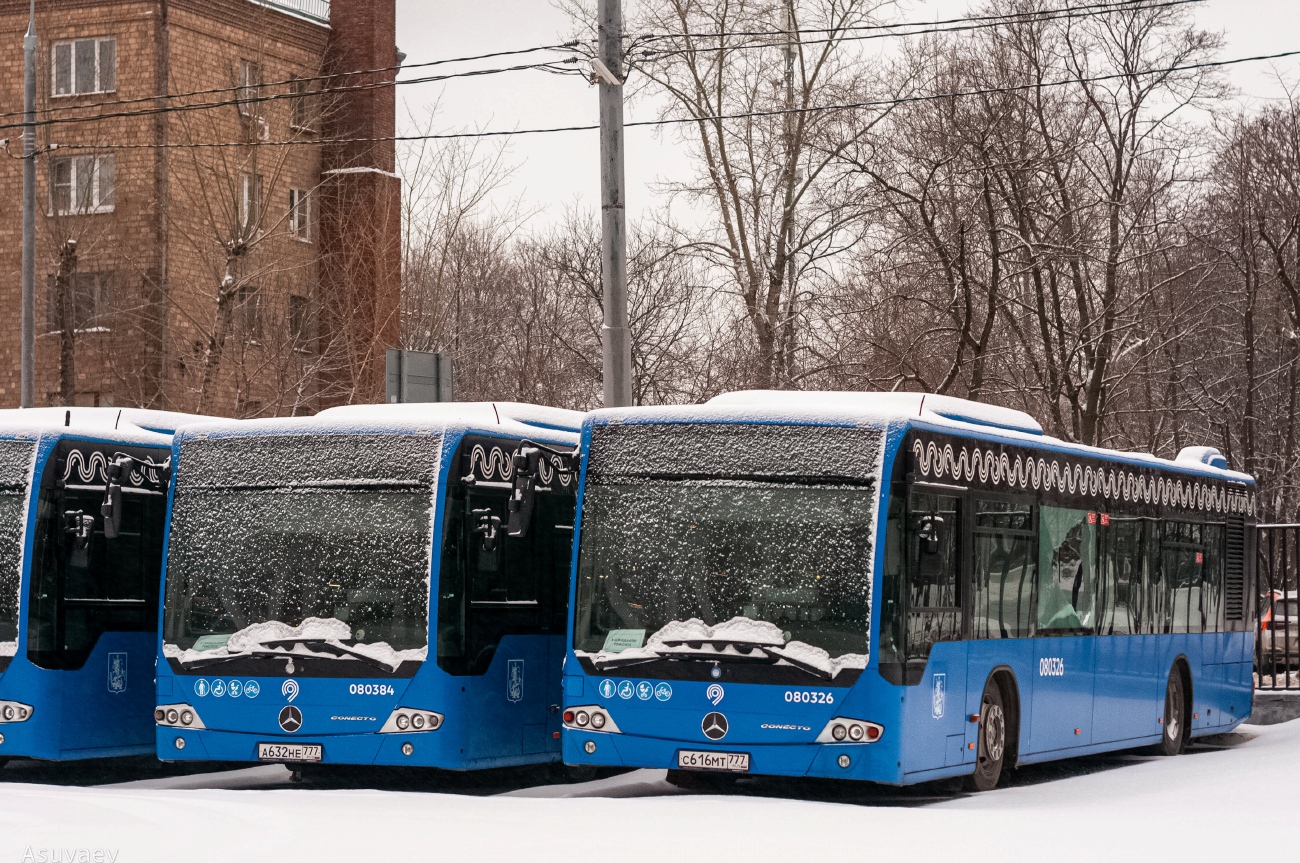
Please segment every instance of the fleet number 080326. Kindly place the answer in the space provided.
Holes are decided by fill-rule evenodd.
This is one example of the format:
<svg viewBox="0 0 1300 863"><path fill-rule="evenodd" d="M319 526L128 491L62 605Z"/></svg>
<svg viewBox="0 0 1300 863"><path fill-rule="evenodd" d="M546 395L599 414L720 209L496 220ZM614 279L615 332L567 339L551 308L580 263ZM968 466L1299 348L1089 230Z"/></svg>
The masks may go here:
<svg viewBox="0 0 1300 863"><path fill-rule="evenodd" d="M788 703L823 704L834 704L834 696L832 692L818 691L786 691L784 694L784 700Z"/></svg>

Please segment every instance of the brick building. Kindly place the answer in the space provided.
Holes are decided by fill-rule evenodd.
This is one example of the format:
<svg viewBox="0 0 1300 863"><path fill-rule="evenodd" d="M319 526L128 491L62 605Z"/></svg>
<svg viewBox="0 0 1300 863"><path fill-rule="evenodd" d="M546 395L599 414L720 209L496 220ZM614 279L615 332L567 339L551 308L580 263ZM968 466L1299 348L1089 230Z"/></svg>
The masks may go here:
<svg viewBox="0 0 1300 863"><path fill-rule="evenodd" d="M383 400L384 348L397 343L400 269L400 192L391 140L395 124L395 35L395 0L118 0L37 0L39 119L36 339L36 403L152 407L240 416L304 414L332 404ZM18 405L20 383L21 159L3 159L0 167L0 258L0 408ZM21 153L22 43L28 16L27 0L0 0L0 120L11 154Z"/></svg>

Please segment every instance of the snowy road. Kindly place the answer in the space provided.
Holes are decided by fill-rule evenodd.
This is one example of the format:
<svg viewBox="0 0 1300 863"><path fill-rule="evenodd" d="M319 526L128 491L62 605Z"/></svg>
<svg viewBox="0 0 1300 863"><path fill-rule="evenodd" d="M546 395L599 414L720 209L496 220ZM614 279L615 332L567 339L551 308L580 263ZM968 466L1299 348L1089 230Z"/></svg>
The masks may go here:
<svg viewBox="0 0 1300 863"><path fill-rule="evenodd" d="M1020 770L1011 788L965 797L949 788L881 789L767 781L749 784L741 795L713 796L682 794L663 780L663 771L639 771L586 783L524 787L519 776L446 784L439 791L375 790L375 781L315 786L294 785L283 767L273 766L82 787L13 782L26 774L17 764L4 769L0 786L0 863L61 859L48 854L105 851L104 861L364 861L377 860L546 861L724 860L771 861L835 860L1086 861L1216 860L1248 856L1262 825L1293 825L1300 809L1300 723L1248 728L1173 760L1130 755L1092 757ZM378 782L386 788L420 787L381 775ZM48 783L61 778L45 768L30 775Z"/></svg>

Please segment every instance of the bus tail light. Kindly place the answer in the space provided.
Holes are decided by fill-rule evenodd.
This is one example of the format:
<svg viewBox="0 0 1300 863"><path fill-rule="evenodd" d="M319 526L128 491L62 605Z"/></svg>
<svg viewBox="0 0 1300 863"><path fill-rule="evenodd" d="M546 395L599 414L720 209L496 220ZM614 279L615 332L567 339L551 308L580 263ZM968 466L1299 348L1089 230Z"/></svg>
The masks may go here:
<svg viewBox="0 0 1300 863"><path fill-rule="evenodd" d="M621 733L613 719L605 708L598 706L579 706L564 710L563 717L565 727L577 730L595 731L606 733Z"/></svg>
<svg viewBox="0 0 1300 863"><path fill-rule="evenodd" d="M158 726L201 730L206 728L195 709L187 704L159 705L154 712L155 721Z"/></svg>
<svg viewBox="0 0 1300 863"><path fill-rule="evenodd" d="M445 720L445 715L434 712L400 707L395 709L378 733L385 734L417 732L430 732L438 730Z"/></svg>
<svg viewBox="0 0 1300 863"><path fill-rule="evenodd" d="M0 723L13 723L24 722L30 719L34 711L32 706L18 702L8 701L0 701Z"/></svg>
<svg viewBox="0 0 1300 863"><path fill-rule="evenodd" d="M815 742L825 744L874 743L882 737L884 730L883 726L869 721L838 717L831 720L817 737Z"/></svg>

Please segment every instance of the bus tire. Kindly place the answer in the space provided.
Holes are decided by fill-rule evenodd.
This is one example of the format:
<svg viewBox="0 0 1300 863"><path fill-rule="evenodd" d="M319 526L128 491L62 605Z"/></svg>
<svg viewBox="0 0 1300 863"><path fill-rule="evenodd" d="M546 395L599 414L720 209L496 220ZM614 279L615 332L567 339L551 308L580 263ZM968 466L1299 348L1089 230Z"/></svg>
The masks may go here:
<svg viewBox="0 0 1300 863"><path fill-rule="evenodd" d="M1167 682L1161 742L1158 747L1159 753L1166 756L1174 756L1182 752L1185 746L1188 733L1188 712L1186 686L1180 663L1175 663L1171 669Z"/></svg>
<svg viewBox="0 0 1300 863"><path fill-rule="evenodd" d="M977 737L977 755L975 772L967 779L971 790L982 792L994 789L1000 781L1007 752L1007 734L1008 724L1001 687L993 678L987 682L981 699Z"/></svg>

